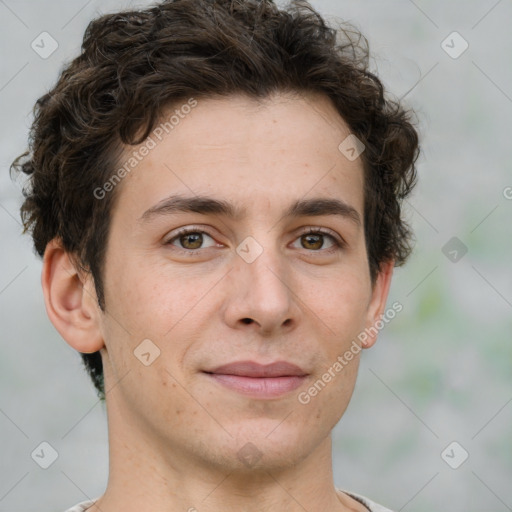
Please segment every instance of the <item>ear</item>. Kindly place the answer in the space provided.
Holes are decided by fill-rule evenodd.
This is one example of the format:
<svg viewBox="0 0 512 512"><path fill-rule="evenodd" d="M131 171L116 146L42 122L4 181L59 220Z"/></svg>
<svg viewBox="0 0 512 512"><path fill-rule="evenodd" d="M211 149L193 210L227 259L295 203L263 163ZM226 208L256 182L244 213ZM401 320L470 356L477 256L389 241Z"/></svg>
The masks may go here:
<svg viewBox="0 0 512 512"><path fill-rule="evenodd" d="M54 239L47 245L44 256L41 280L47 314L50 320L60 334L70 346L82 353L91 353L100 350L104 345L103 339L100 328L100 320L101 312L97 300L93 280L90 274L81 275L77 270L69 254L63 249L58 240Z"/></svg>
<svg viewBox="0 0 512 512"><path fill-rule="evenodd" d="M379 329L376 328L376 324L381 318L384 313L394 267L394 260L382 264L374 285L370 302L368 308L365 334L367 335L362 342L362 348L369 348L374 345L377 339Z"/></svg>

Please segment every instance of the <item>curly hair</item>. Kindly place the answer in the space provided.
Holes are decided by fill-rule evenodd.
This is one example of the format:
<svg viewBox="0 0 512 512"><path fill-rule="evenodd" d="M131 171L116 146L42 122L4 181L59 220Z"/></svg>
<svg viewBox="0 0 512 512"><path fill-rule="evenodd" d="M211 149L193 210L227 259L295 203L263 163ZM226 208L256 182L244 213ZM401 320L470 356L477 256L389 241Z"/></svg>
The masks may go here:
<svg viewBox="0 0 512 512"><path fill-rule="evenodd" d="M149 8L104 15L90 22L85 33L80 54L63 69L55 86L35 103L28 150L13 162L10 170L30 175L21 214L25 232L31 231L36 252L42 257L49 242L56 238L82 270L92 274L100 308L105 311L103 272L111 212L117 195L114 191L99 201L93 192L110 178L126 145L139 144L148 137L165 109L185 98L223 97L241 93L253 98L264 98L275 92L313 92L327 96L351 131L366 147L361 156L364 169L364 228L371 281L373 285L382 263L394 260L396 266L403 265L412 250L412 230L402 218L401 205L415 185L417 177L415 164L419 154L419 139L412 121L412 112L386 94L379 78L369 70L369 48L367 40L351 25L341 22L335 30L306 1L294 0L285 8L280 8L271 0L167 0ZM101 352L81 355L101 400L105 398Z"/></svg>

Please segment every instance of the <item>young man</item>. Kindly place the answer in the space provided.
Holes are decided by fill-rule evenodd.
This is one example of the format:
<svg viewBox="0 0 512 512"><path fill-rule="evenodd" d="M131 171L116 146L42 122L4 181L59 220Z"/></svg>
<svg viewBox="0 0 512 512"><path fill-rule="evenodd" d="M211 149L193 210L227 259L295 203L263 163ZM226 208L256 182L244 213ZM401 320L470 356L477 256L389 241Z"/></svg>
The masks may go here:
<svg viewBox="0 0 512 512"><path fill-rule="evenodd" d="M174 0L143 10L106 15L88 25L81 54L63 71L55 88L38 101L29 150L13 166L30 175L31 185L21 212L43 262L42 283L49 318L66 341L80 353L101 397L107 401L110 471L106 491L100 498L77 505L69 511L298 512L387 511L367 499L333 486L331 432L345 411L354 388L361 349L373 346L384 310L394 266L404 263L410 252L410 231L401 218L401 202L415 186L418 139L406 110L384 97L380 81L368 71L368 53L355 32L329 29L318 14L303 2L281 10L269 0Z"/></svg>

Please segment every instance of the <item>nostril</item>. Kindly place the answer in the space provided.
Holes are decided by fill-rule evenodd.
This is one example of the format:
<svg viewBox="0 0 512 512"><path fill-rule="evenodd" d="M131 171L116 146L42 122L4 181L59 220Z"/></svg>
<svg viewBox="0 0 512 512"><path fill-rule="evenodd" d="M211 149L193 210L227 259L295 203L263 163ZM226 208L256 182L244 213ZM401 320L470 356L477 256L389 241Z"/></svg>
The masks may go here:
<svg viewBox="0 0 512 512"><path fill-rule="evenodd" d="M253 320L249 318L243 318L242 321L243 323L248 324L252 323Z"/></svg>

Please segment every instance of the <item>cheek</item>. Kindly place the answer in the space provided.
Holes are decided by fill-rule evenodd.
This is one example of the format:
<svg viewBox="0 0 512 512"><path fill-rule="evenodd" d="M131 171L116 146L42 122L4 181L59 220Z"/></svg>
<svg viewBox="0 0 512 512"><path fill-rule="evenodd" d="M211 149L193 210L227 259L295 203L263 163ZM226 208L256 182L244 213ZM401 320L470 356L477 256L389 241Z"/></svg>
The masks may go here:
<svg viewBox="0 0 512 512"><path fill-rule="evenodd" d="M343 359L344 350L339 350L333 352L321 369L321 373L317 374L298 396L299 410L306 425L313 430L321 429L326 436L339 421L348 407L355 386L359 361L359 356L355 355L349 362Z"/></svg>
<svg viewBox="0 0 512 512"><path fill-rule="evenodd" d="M363 277L355 273L348 273L332 280L332 284L319 290L315 293L308 292L306 304L317 314L319 321L323 322L329 329L330 335L335 336L338 342L346 341L357 335L360 330L364 329L367 311L370 299L370 291L369 282Z"/></svg>
<svg viewBox="0 0 512 512"><path fill-rule="evenodd" d="M117 385L111 386L110 397L110 402L117 404L126 420L132 423L138 423L140 428L144 429L149 425L153 428L157 427L161 432L184 431L191 436L193 431L198 429L197 418L201 418L203 424L207 419L203 411L196 401L192 400L187 392L187 386L181 375L168 364L164 348L160 356L151 365L146 366L126 351L128 355L118 354L121 359L116 362L116 370L121 370L118 378L112 381ZM128 362L125 357L131 357Z"/></svg>
<svg viewBox="0 0 512 512"><path fill-rule="evenodd" d="M193 287L184 285L182 277L166 274L156 265L149 265L140 260L125 261L122 273L117 269L111 273L106 290L106 297L107 309L125 330L129 332L132 337L154 337L159 339L165 336L194 305L199 299L199 292Z"/></svg>
<svg viewBox="0 0 512 512"><path fill-rule="evenodd" d="M190 344L200 337L202 325L212 317L205 309L209 303L201 300L213 285L212 279L194 280L194 286L190 286L191 276L164 274L157 264L144 266L140 261L130 265L124 265L122 274L116 270L110 274L106 293L107 315L105 315L105 340L113 368L118 379L128 370L133 371L135 379L145 379L153 369L161 369L159 377L149 376L150 380L144 384L160 388L164 386L172 387L173 380L165 370L169 371L181 380L181 366ZM154 361L149 368L144 368L144 362Z"/></svg>

